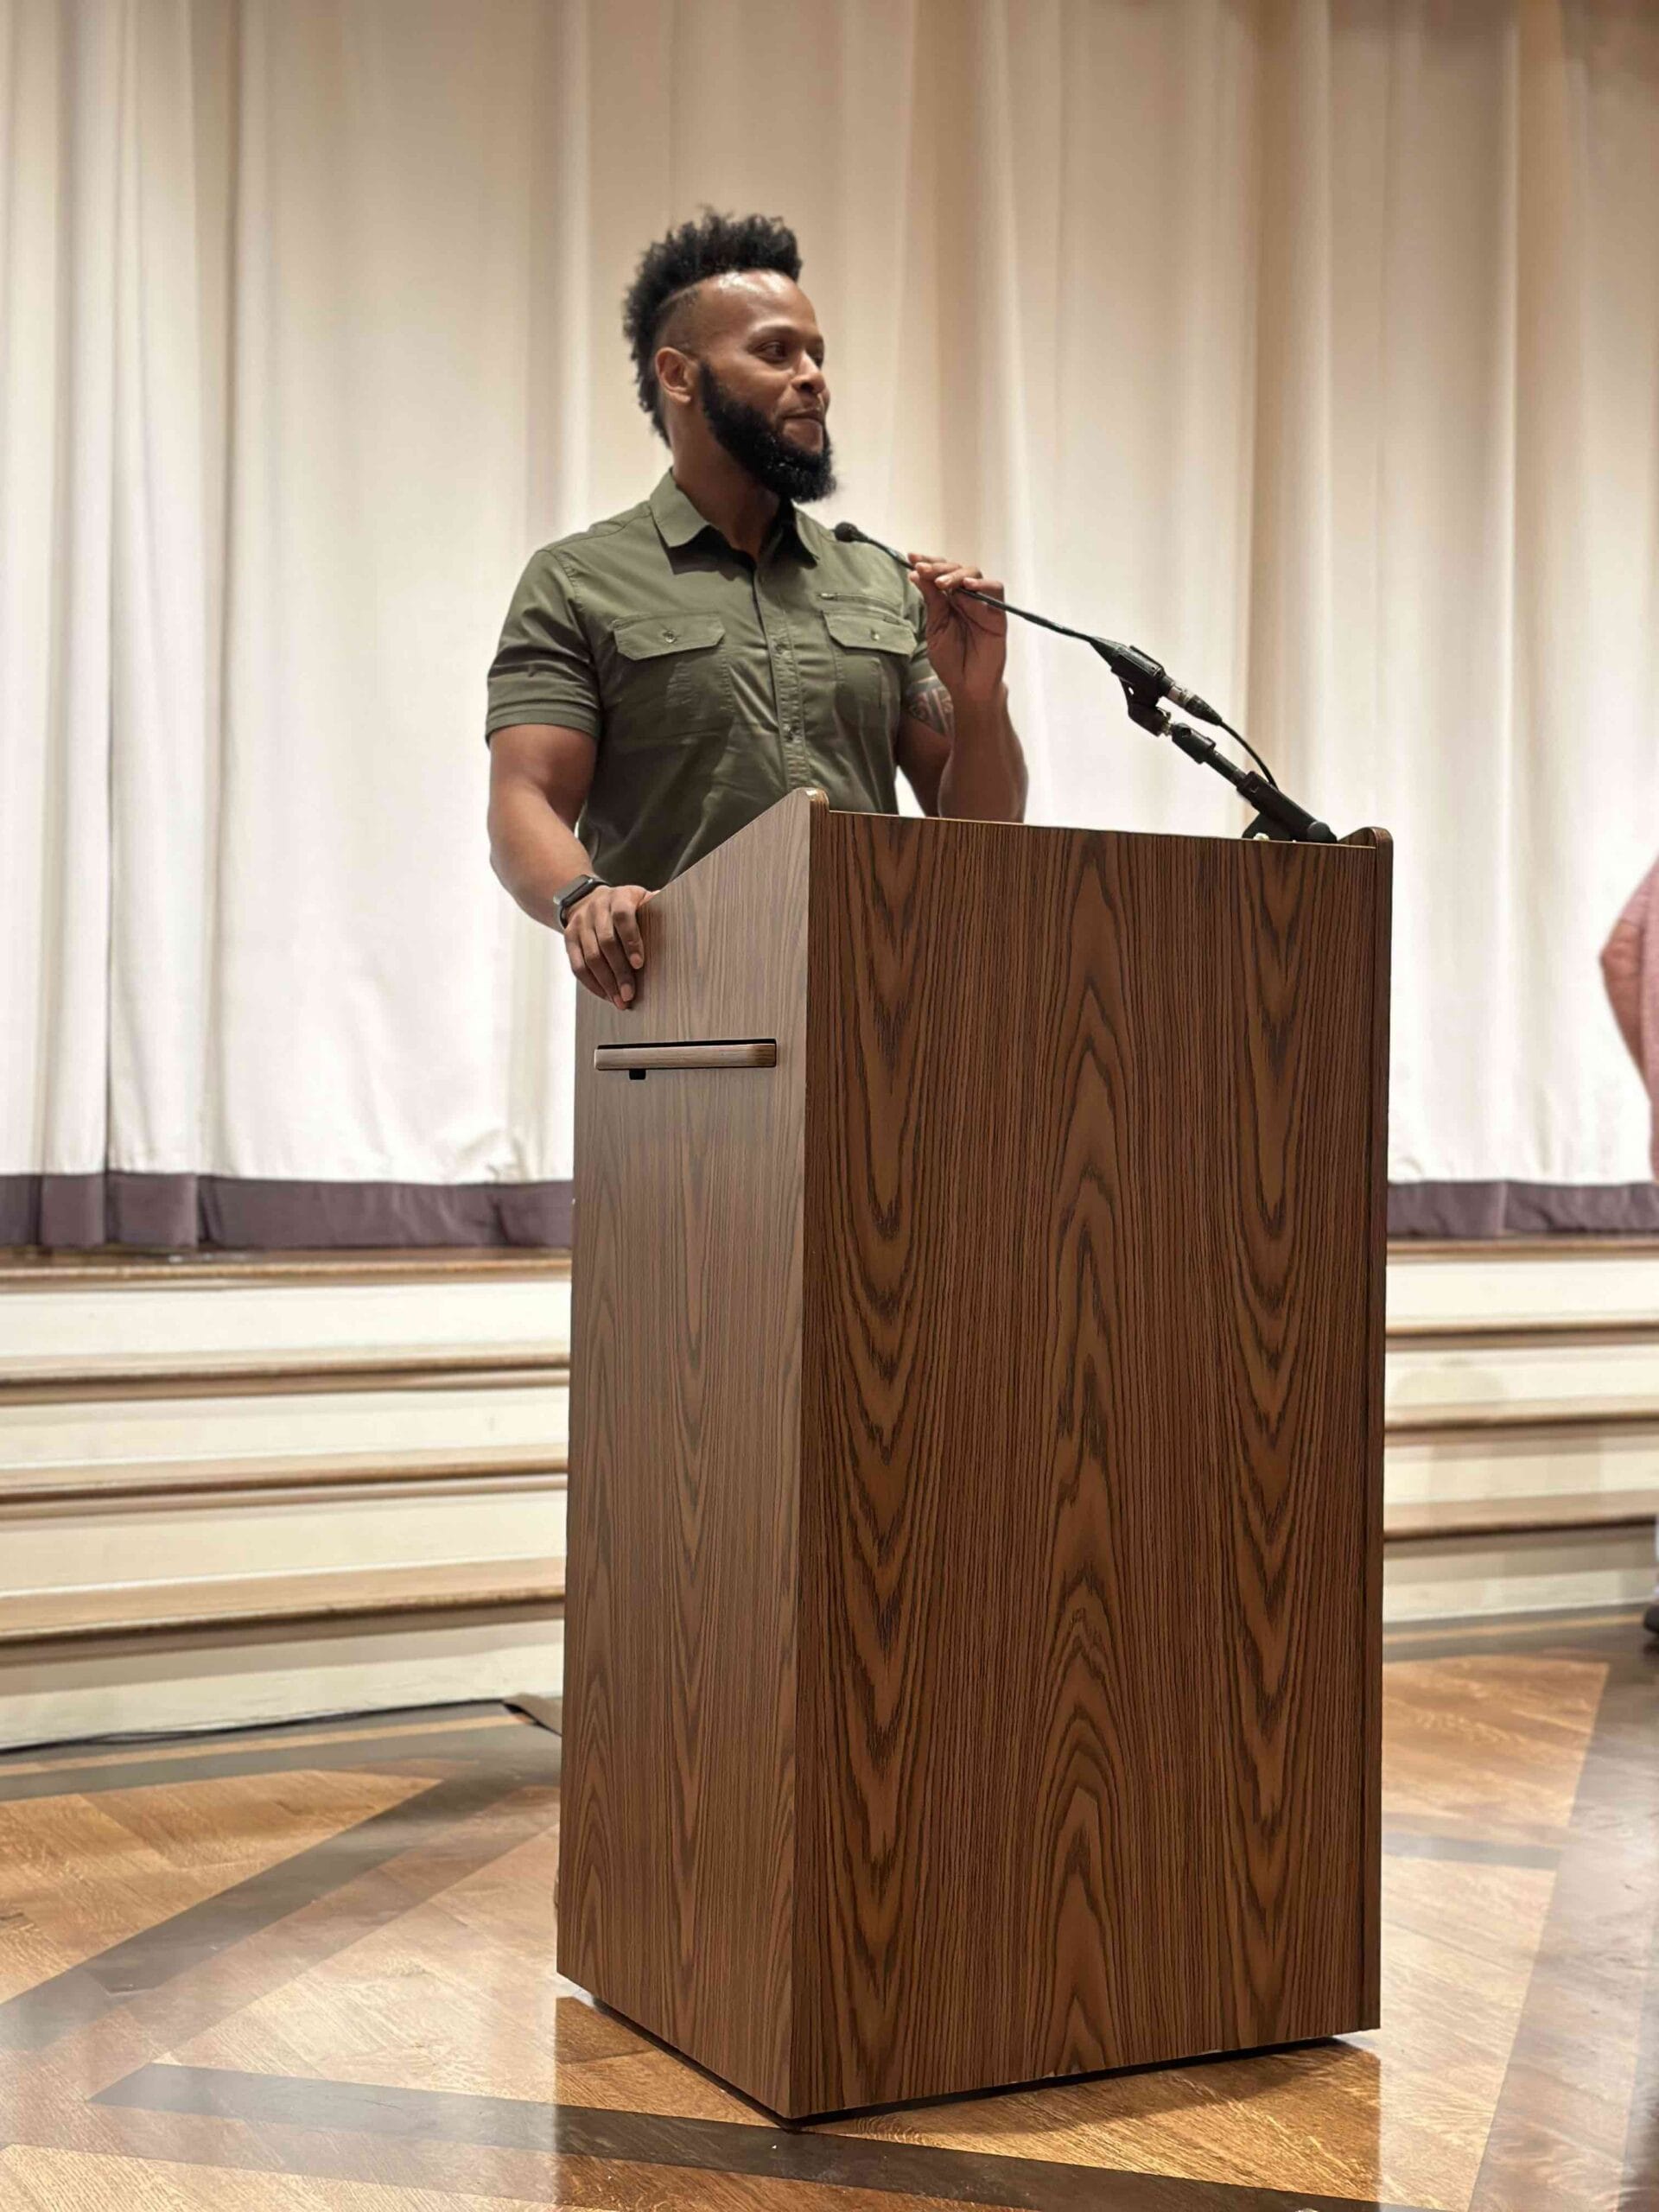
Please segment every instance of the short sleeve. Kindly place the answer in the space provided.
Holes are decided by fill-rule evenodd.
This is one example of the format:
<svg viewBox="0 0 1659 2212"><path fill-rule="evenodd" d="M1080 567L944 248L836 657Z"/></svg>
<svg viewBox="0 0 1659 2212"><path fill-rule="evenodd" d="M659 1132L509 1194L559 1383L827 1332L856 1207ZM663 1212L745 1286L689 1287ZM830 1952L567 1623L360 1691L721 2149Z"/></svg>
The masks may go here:
<svg viewBox="0 0 1659 2212"><path fill-rule="evenodd" d="M545 547L531 557L515 590L487 678L486 739L501 728L520 723L543 723L573 728L597 739L601 728L601 701L594 659L556 557Z"/></svg>
<svg viewBox="0 0 1659 2212"><path fill-rule="evenodd" d="M906 613L916 635L916 646L907 663L901 698L900 716L910 714L913 697L938 681L929 655L926 641L927 617L925 605L918 588L906 576L904 581Z"/></svg>

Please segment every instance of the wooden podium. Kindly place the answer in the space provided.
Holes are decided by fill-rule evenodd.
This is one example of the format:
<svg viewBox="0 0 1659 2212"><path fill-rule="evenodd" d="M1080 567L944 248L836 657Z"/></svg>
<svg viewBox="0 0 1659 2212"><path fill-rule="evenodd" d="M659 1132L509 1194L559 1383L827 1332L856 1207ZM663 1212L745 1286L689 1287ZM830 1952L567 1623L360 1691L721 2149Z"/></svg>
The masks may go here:
<svg viewBox="0 0 1659 2212"><path fill-rule="evenodd" d="M797 792L658 893L645 914L649 961L632 1012L581 998L559 1968L597 1999L786 2117L1334 2035L1376 2024L1385 1146L1390 852L1382 832L1325 848L840 814Z"/></svg>

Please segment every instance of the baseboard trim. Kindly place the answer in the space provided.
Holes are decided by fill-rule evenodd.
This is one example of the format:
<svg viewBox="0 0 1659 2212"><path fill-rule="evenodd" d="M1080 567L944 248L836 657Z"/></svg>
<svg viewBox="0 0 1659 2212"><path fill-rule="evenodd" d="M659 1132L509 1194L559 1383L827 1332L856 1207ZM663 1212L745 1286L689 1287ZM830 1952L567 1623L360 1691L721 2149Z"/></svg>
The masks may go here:
<svg viewBox="0 0 1659 2212"><path fill-rule="evenodd" d="M569 1351L532 1344L334 1353L315 1348L257 1357L198 1354L183 1360L163 1356L111 1361L23 1358L0 1368L0 1403L81 1402L143 1397L196 1398L433 1388L459 1383L483 1388L568 1381Z"/></svg>
<svg viewBox="0 0 1659 2212"><path fill-rule="evenodd" d="M238 1459L40 1464L0 1467L0 1516L15 1508L107 1506L124 1508L142 1501L174 1501L200 1504L237 1496L325 1491L420 1494L433 1486L539 1484L558 1489L568 1482L568 1455L538 1446L511 1446L463 1452L419 1449L404 1452L270 1454Z"/></svg>
<svg viewBox="0 0 1659 2212"><path fill-rule="evenodd" d="M1588 1399L1503 1402L1459 1407L1435 1406L1393 1407L1385 1415L1385 1436L1419 1442L1469 1437L1639 1430L1659 1426L1659 1400Z"/></svg>
<svg viewBox="0 0 1659 2212"><path fill-rule="evenodd" d="M9 1654L24 1648L159 1637L221 1636L225 1630L289 1628L298 1624L402 1623L424 1616L468 1614L544 1617L562 1613L565 1588L564 1561L521 1559L393 1568L327 1570L306 1574L236 1577L62 1589L9 1595L0 1617L0 1647Z"/></svg>
<svg viewBox="0 0 1659 2212"><path fill-rule="evenodd" d="M1650 1529L1659 1518L1659 1485L1637 1490L1425 1501L1385 1508L1385 1542L1390 1547L1462 1538L1474 1539Z"/></svg>
<svg viewBox="0 0 1659 2212"><path fill-rule="evenodd" d="M191 1250L164 1255L136 1254L124 1248L68 1254L16 1247L0 1250L0 1290L95 1289L163 1287L243 1288L301 1283L326 1285L532 1280L569 1281L570 1271L569 1250L501 1247L229 1253Z"/></svg>
<svg viewBox="0 0 1659 2212"><path fill-rule="evenodd" d="M1624 1345L1659 1343L1659 1315L1588 1314L1541 1318L1522 1317L1451 1320L1418 1319L1390 1323L1385 1333L1389 1349L1418 1351L1454 1350L1536 1350L1554 1344Z"/></svg>

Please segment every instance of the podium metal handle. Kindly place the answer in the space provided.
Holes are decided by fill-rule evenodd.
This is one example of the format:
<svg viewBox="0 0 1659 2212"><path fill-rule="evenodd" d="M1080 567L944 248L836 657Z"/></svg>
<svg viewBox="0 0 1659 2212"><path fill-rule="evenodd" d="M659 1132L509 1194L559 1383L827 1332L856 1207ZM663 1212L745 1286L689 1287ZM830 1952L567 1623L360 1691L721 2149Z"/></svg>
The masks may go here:
<svg viewBox="0 0 1659 2212"><path fill-rule="evenodd" d="M771 1068L777 1065L777 1043L773 1039L747 1040L599 1046L594 1048L594 1065L597 1072L624 1072L635 1077L659 1071Z"/></svg>

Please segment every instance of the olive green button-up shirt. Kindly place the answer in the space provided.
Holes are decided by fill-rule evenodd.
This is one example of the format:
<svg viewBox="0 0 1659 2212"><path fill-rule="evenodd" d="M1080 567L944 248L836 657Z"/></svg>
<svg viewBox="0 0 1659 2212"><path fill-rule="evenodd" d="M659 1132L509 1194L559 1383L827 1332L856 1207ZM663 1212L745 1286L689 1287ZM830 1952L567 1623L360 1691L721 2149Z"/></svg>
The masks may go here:
<svg viewBox="0 0 1659 2212"><path fill-rule="evenodd" d="M486 736L512 723L554 724L582 731L597 741L594 775L578 830L603 879L658 888L793 789L818 785L838 810L896 812L895 742L906 699L935 678L925 650L925 616L918 588L887 555L868 545L847 543L784 501L758 562L733 549L677 486L671 470L639 505L533 554L517 587L488 677Z"/></svg>

